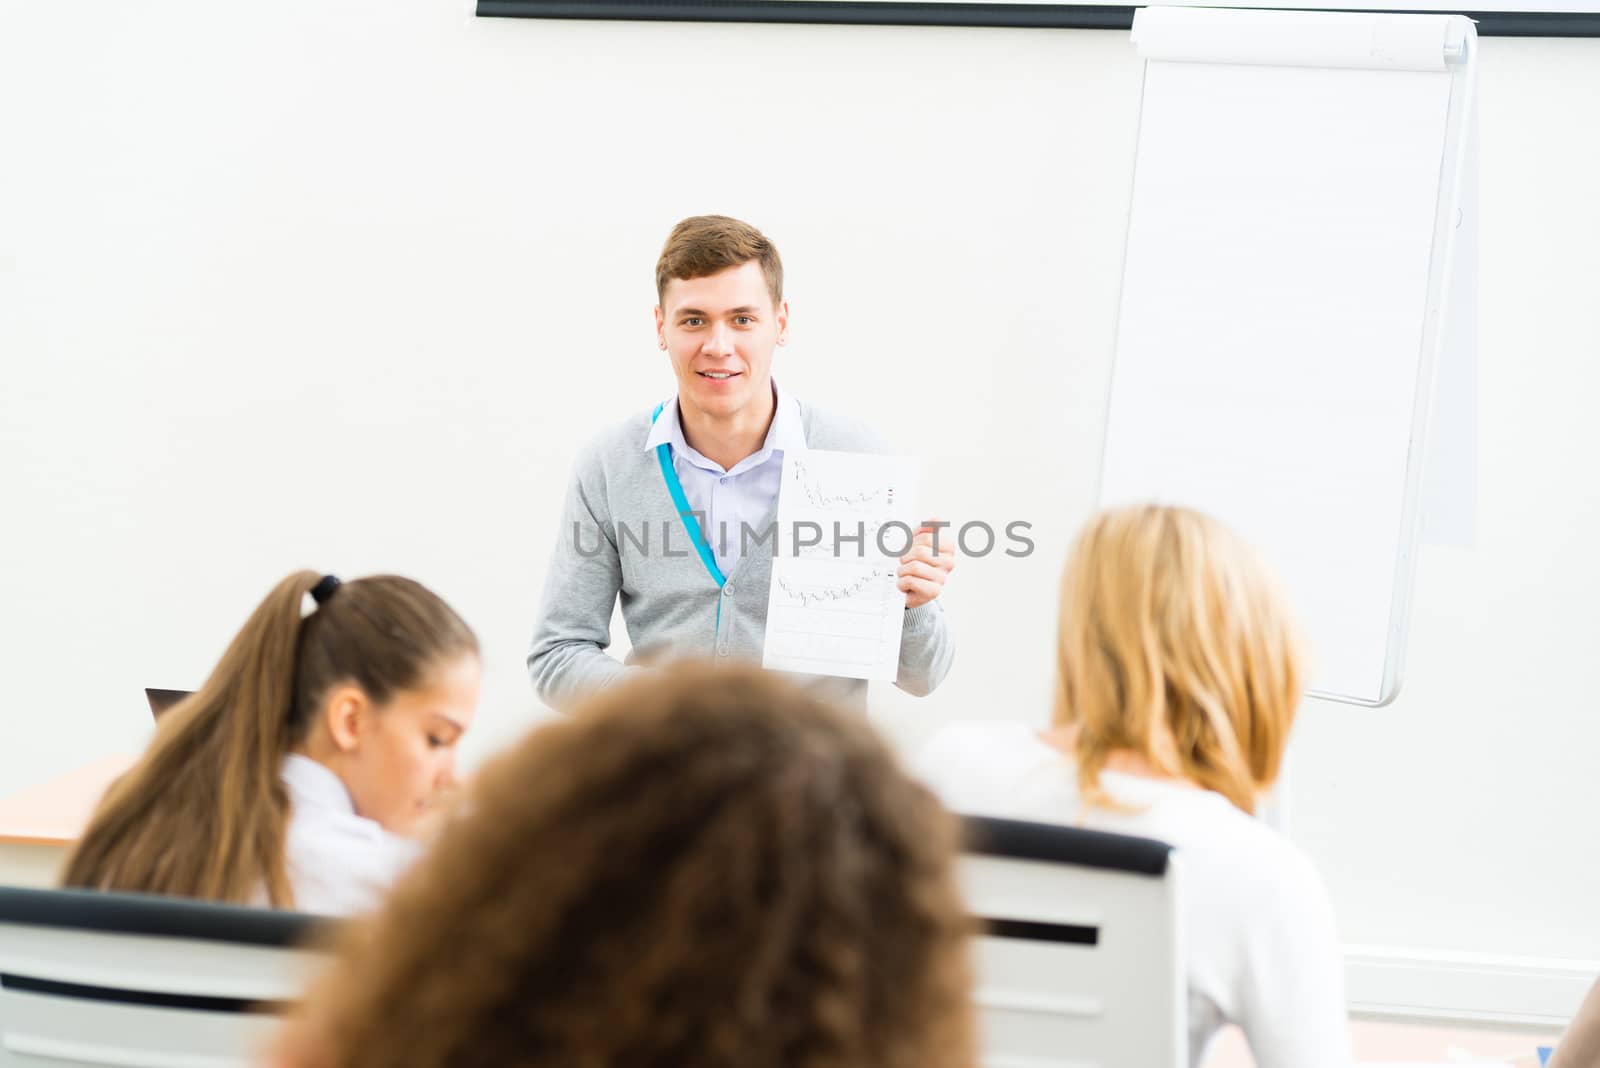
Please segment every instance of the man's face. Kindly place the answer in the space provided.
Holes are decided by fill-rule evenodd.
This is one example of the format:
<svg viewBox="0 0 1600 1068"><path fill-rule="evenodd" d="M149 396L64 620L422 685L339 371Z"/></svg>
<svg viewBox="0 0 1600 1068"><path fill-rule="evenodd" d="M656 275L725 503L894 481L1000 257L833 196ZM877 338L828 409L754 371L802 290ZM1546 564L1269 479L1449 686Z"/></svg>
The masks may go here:
<svg viewBox="0 0 1600 1068"><path fill-rule="evenodd" d="M751 408L758 412L770 394L770 376L773 348L785 339L788 313L786 301L775 306L759 263L752 260L702 278L669 280L656 313L659 341L669 354L678 383L680 405L716 419L730 419Z"/></svg>

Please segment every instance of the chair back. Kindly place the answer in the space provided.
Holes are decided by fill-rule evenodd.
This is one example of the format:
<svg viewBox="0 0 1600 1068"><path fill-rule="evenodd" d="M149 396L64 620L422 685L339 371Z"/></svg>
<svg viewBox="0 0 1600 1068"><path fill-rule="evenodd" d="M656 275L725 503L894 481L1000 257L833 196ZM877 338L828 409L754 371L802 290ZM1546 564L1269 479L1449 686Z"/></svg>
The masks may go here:
<svg viewBox="0 0 1600 1068"><path fill-rule="evenodd" d="M326 952L312 947L325 943L337 921L294 913L151 895L0 887L0 1064L8 1068L63 1068L67 1066L119 1066L123 1068L245 1068L256 1063L279 1018L326 959Z"/></svg>
<svg viewBox="0 0 1600 1068"><path fill-rule="evenodd" d="M1064 826L968 816L961 874L969 906L985 925L976 950L984 1068L1187 1068L1187 995L1178 901L1179 867L1171 846L1152 840Z"/></svg>

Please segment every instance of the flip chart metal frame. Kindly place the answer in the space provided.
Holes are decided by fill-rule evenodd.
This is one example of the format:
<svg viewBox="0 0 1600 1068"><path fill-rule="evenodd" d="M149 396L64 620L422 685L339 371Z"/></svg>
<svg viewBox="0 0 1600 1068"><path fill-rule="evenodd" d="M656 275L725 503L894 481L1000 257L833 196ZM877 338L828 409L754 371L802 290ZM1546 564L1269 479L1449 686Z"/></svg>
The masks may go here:
<svg viewBox="0 0 1600 1068"><path fill-rule="evenodd" d="M1477 162L1469 156L1476 99L1477 39L1469 32L1458 56L1445 49L1452 80L1443 155L1450 165L1441 168L1438 203L1429 269L1428 306L1425 316L1413 415L1413 431L1408 460L1405 499L1391 605L1390 632L1380 697L1374 702L1356 700L1348 696L1312 691L1312 695L1349 703L1382 706L1396 698L1403 678L1404 659L1414 589L1416 552L1422 529L1422 485L1427 453L1427 436L1440 351L1446 334L1452 274L1458 262L1458 222L1467 170Z"/></svg>
<svg viewBox="0 0 1600 1068"><path fill-rule="evenodd" d="M1442 56L1451 81L1429 258L1427 300L1419 344L1410 433L1408 437L1403 500L1390 594L1385 657L1376 698L1316 688L1309 689L1308 696L1368 707L1380 707L1393 701L1401 688L1413 595L1416 552L1422 528L1422 484L1427 458L1427 438L1440 350L1445 337L1451 294L1451 275L1458 261L1458 221L1467 168L1476 164L1469 154L1476 90L1477 40L1469 26L1462 40L1446 39Z"/></svg>

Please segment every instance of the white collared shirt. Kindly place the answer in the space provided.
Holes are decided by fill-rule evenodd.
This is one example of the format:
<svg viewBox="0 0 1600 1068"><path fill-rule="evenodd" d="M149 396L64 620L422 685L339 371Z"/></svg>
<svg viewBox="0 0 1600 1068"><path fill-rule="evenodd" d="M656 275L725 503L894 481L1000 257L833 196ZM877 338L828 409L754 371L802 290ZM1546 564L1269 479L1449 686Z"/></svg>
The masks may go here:
<svg viewBox="0 0 1600 1068"><path fill-rule="evenodd" d="M301 754L289 754L282 765L281 776L290 796L291 812L286 844L287 872L297 911L337 916L370 912L381 902L388 889L421 853L420 844L386 830L376 821L357 815L350 795L340 778L323 764Z"/></svg>
<svg viewBox="0 0 1600 1068"><path fill-rule="evenodd" d="M766 532L760 528L769 520L775 520L775 506L781 482L784 451L806 448L806 440L798 401L784 392L774 380L775 415L760 449L727 470L691 447L684 438L677 396L666 402L647 439L646 448L653 451L662 443L671 445L674 467L691 510L699 514L703 536L709 544L724 578L730 574L743 555L742 526L750 526L752 546Z"/></svg>

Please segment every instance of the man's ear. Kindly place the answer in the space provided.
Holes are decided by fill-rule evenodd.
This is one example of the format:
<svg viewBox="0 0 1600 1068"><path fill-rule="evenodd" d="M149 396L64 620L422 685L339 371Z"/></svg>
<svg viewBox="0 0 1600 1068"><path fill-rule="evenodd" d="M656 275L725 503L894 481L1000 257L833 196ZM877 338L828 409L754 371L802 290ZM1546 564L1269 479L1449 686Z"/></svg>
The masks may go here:
<svg viewBox="0 0 1600 1068"><path fill-rule="evenodd" d="M788 339L789 306L786 299L779 302L776 310L777 340L778 344L784 344Z"/></svg>
<svg viewBox="0 0 1600 1068"><path fill-rule="evenodd" d="M664 350L668 347L667 346L664 335L664 325L665 321L664 312L661 306L657 305L654 309L654 315L659 347Z"/></svg>
<svg viewBox="0 0 1600 1068"><path fill-rule="evenodd" d="M330 735L339 751L347 753L354 751L359 745L366 732L367 723L370 716L370 699L360 687L347 683L337 687L329 694L324 707L324 720Z"/></svg>

